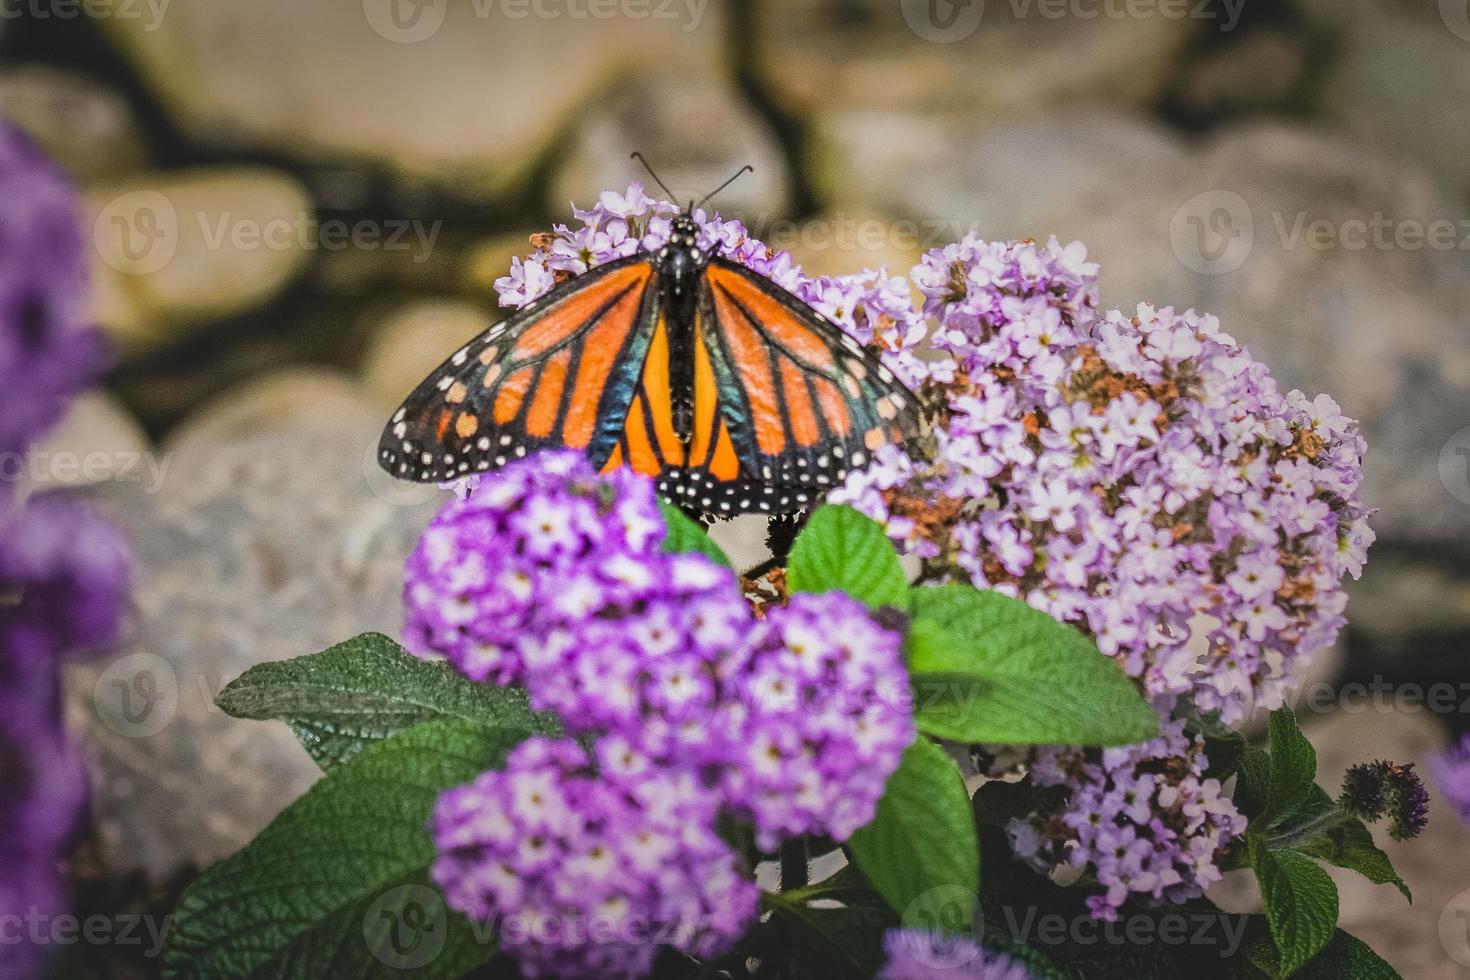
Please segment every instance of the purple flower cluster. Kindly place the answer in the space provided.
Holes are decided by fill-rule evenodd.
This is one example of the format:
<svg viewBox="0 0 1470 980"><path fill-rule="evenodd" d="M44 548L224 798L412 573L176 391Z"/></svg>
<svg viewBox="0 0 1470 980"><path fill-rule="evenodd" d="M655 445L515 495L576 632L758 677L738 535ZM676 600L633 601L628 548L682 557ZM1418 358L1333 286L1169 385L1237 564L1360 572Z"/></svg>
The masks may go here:
<svg viewBox="0 0 1470 980"><path fill-rule="evenodd" d="M1439 791L1464 822L1470 825L1470 735L1466 735L1456 745L1434 756L1430 762L1431 774Z"/></svg>
<svg viewBox="0 0 1470 980"><path fill-rule="evenodd" d="M52 495L20 503L10 487L0 487L0 869L0 918L53 914L67 905L65 879L57 872L84 808L86 781L83 763L66 738L61 715L60 659L68 652L99 649L111 643L118 631L129 579L129 558L119 532L97 516ZM85 264L75 191L26 138L0 120L0 454L19 453L61 417L73 395L97 376L103 347L97 332L86 325ZM11 942L0 956L0 980L34 976L44 950Z"/></svg>
<svg viewBox="0 0 1470 980"><path fill-rule="evenodd" d="M525 684L534 708L557 712L571 735L590 735L603 788L545 797L559 827L593 825L610 835L636 833L647 816L607 801L662 796L670 785L704 788L699 800L679 809L680 830L665 844L639 837L640 846L695 847L695 852L666 854L660 860L694 872L659 893L625 881L604 897L626 916L663 917L666 904L707 880L709 907L729 901L728 875L714 873L704 846L722 809L751 822L763 847L774 849L784 837L812 834L843 840L872 819L889 776L914 736L900 638L874 621L862 605L840 594L798 596L757 620L732 573L701 554L666 554L661 548L665 532L649 480L624 472L598 476L579 453L539 453L483 477L474 490L445 504L409 560L405 590L409 636L422 652L439 652L474 679ZM513 758L512 767L447 796L435 829L443 857L437 874L452 905L480 918L560 914L580 923L601 906L548 906L555 896L602 894L561 870L566 854L545 865L518 849L513 860L482 835L518 818L505 812L503 777L522 764L547 783L553 766L568 780L587 763L570 748ZM562 975L636 975L652 951L572 933L536 948L511 944L527 968ZM709 932L709 943L730 942L740 930L729 922ZM528 890L489 882L529 880Z"/></svg>
<svg viewBox="0 0 1470 980"><path fill-rule="evenodd" d="M1088 633L1153 695L1191 695L1198 707L1234 723L1251 707L1279 708L1311 655L1333 642L1343 622L1343 575L1358 575L1373 535L1357 495L1364 443L1330 398L1279 393L1266 368L1221 331L1215 318L1140 306L1135 316L1094 313L1095 272L1079 246L983 243L969 238L928 255L914 273L936 327L931 343L952 357L956 381L941 386L947 404L936 424L936 458L918 463L892 453L849 481L838 496L883 520L943 573L1012 594Z"/></svg>
<svg viewBox="0 0 1470 980"><path fill-rule="evenodd" d="M725 770L723 788L730 802L753 818L762 848L773 849L783 837L818 832L841 841L872 820L888 774L894 771L916 734L910 711L908 681L901 668L900 636L876 624L861 603L841 594L795 595L786 606L772 609L753 634L749 654L734 665L727 683L743 695L725 741L734 757Z"/></svg>
<svg viewBox="0 0 1470 980"><path fill-rule="evenodd" d="M105 359L101 335L91 327L79 201L71 184L24 134L0 118L0 325L0 453L18 453L58 421L73 396L93 382Z"/></svg>
<svg viewBox="0 0 1470 980"><path fill-rule="evenodd" d="M1031 776L1037 786L1065 786L1070 793L1054 807L1011 822L1007 829L1016 854L1044 873L1063 865L1090 872L1106 890L1087 899L1090 910L1099 918L1114 919L1123 903L1135 895L1174 903L1193 899L1221 877L1215 855L1246 829L1246 820L1222 793L1219 780L1202 776L1208 764L1201 739L1187 736L1182 720L1165 720L1160 738L1136 745L1110 749L1042 748L1032 753Z"/></svg>
<svg viewBox="0 0 1470 980"><path fill-rule="evenodd" d="M884 945L888 960L878 975L878 980L1031 980L1032 973L1022 964L1005 955L989 951L967 938L919 930L892 930L884 936Z"/></svg>
<svg viewBox="0 0 1470 980"><path fill-rule="evenodd" d="M519 461L502 469L464 497L450 501L428 527L408 561L405 591L407 643L417 652L440 652L472 680L519 684L526 678L520 643L538 632L534 622L546 610L574 607L583 587L631 590L647 584L651 576L646 562L662 540L663 524L652 485L623 471L600 477L580 452L543 453L531 461ZM575 569L580 577L579 589L563 590L563 580Z"/></svg>
<svg viewBox="0 0 1470 980"><path fill-rule="evenodd" d="M1016 596L1089 634L1167 714L1182 697L1234 724L1252 707L1279 708L1315 652L1333 643L1344 621L1343 577L1359 574L1373 536L1358 491L1364 442L1329 397L1279 392L1267 369L1221 331L1215 318L1140 305L1135 316L1096 312L1096 268L1079 244L988 243L972 237L929 253L912 274L931 326L927 340L949 363L928 373L935 453L922 460L889 449L831 496L885 522L894 538L922 558L931 579L957 579ZM1172 898L1194 895L1218 876L1213 853L1236 833L1242 819L1208 780L1197 748L1174 736L1144 747L1102 753L1040 752L1032 760L1040 779L1071 788L1069 800L1058 813L1037 814L1016 828L1017 843L1040 870L1066 863L1090 872L1108 887L1093 908L1109 916L1129 892ZM1094 829L1103 800L1135 801Z"/></svg>
<svg viewBox="0 0 1470 980"><path fill-rule="evenodd" d="M648 774L634 784L595 778L585 752L573 742L536 737L515 748L502 771L487 771L472 784L447 792L440 800L432 821L440 852L432 873L452 906L480 919L496 921L502 947L516 957L527 976L634 978L648 974L662 943L697 957L718 954L739 938L756 914L759 891L743 873L736 855L713 829L717 800L688 772Z"/></svg>
<svg viewBox="0 0 1470 980"><path fill-rule="evenodd" d="M1382 760L1352 766L1344 776L1343 788L1339 798L1343 806L1366 821L1373 822L1385 817L1389 819L1389 834L1392 839L1402 841L1417 837L1428 823L1429 794L1412 763L1400 765Z"/></svg>

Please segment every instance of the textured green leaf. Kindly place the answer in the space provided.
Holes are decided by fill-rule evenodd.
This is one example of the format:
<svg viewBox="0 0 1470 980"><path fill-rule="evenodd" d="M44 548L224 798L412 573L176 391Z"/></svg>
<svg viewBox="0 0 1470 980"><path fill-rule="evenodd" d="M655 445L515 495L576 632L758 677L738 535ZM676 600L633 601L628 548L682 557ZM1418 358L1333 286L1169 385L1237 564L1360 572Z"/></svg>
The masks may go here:
<svg viewBox="0 0 1470 980"><path fill-rule="evenodd" d="M916 699L916 719L921 730L937 737L956 741L1016 744L1124 745L1157 736L1158 719L1133 682L1084 635L1018 600L962 585L910 589L913 618L909 649Z"/></svg>
<svg viewBox="0 0 1470 980"><path fill-rule="evenodd" d="M732 567L729 558L717 544L712 540L703 527L667 501L660 499L659 504L668 532L663 545L663 550L670 553L701 553L723 567Z"/></svg>
<svg viewBox="0 0 1470 980"><path fill-rule="evenodd" d="M1387 854L1376 845L1370 829L1360 818L1344 813L1332 826L1299 845L1297 849L1342 868L1357 872L1377 884L1392 884L1412 903L1412 896L1409 886L1396 872ZM1337 806L1319 787L1313 786L1314 795L1319 794L1318 806L1323 801L1337 810Z"/></svg>
<svg viewBox="0 0 1470 980"><path fill-rule="evenodd" d="M848 847L857 866L907 923L923 923L954 932L968 931L973 923L974 904L979 885L979 850L969 797L956 765L941 749L922 736L907 749L899 767L889 779L874 820L851 837Z"/></svg>
<svg viewBox="0 0 1470 980"><path fill-rule="evenodd" d="M1272 938L1281 956L1279 971L1282 976L1289 976L1324 948L1334 934L1338 913L1338 891L1330 877L1311 857L1289 850L1271 851L1260 837L1252 835L1248 839L1251 863L1259 883Z"/></svg>
<svg viewBox="0 0 1470 980"><path fill-rule="evenodd" d="M796 538L787 565L788 584L792 591L815 593L840 591L875 608L886 606L903 608L906 604L908 583L896 552L881 525L847 506L824 506L814 513Z"/></svg>
<svg viewBox="0 0 1470 980"><path fill-rule="evenodd" d="M426 826L439 794L498 764L524 734L458 720L438 720L415 727L364 748L351 761L332 770L315 787L281 813L248 847L210 868L187 889L180 902L164 956L164 975L169 978L307 980L325 977L382 978L396 977L453 978L491 959L495 944L461 916L448 912L426 875L436 853Z"/></svg>
<svg viewBox="0 0 1470 980"><path fill-rule="evenodd" d="M1332 937L1321 951L1293 974L1294 980L1402 980L1399 974L1364 943L1342 930L1334 930ZM1281 977L1281 955L1271 937L1268 924L1263 916L1252 916L1241 955L1235 964L1240 977L1263 977L1276 980Z"/></svg>
<svg viewBox="0 0 1470 980"><path fill-rule="evenodd" d="M227 686L215 700L219 708L238 718L286 720L316 762L326 771L352 758L364 746L424 722L439 718L459 718L510 731L559 734L559 723L551 716L532 713L522 690L472 682L442 663L425 661L408 654L399 644L382 634L366 633L314 655L258 665Z"/></svg>
<svg viewBox="0 0 1470 980"><path fill-rule="evenodd" d="M1289 708L1283 708L1271 713L1269 720L1270 768L1266 794L1266 811L1267 819L1287 812L1304 799L1314 786L1317 764L1315 749L1301 732L1294 715Z"/></svg>

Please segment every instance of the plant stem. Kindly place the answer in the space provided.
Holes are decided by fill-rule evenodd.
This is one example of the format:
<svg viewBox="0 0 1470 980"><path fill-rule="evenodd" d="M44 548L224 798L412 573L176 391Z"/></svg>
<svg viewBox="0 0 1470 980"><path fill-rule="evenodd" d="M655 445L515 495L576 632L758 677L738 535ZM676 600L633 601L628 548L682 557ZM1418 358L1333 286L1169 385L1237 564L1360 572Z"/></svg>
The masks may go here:
<svg viewBox="0 0 1470 980"><path fill-rule="evenodd" d="M782 892L788 892L809 885L809 868L806 842L804 838L797 837L786 841L780 847L780 870L781 876L780 885Z"/></svg>

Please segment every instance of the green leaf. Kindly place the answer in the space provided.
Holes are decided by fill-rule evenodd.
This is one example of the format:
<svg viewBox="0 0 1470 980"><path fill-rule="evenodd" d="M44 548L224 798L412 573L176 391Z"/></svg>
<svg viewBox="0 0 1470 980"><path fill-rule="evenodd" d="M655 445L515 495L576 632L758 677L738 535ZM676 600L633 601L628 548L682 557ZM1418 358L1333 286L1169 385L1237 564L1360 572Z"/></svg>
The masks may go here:
<svg viewBox="0 0 1470 980"><path fill-rule="evenodd" d="M1289 850L1271 851L1260 837L1249 835L1248 842L1251 863L1259 883L1272 938L1281 955L1280 972L1283 977L1290 975L1319 952L1333 936L1338 914L1338 892L1330 877L1311 857Z"/></svg>
<svg viewBox="0 0 1470 980"><path fill-rule="evenodd" d="M1286 813L1303 800L1314 786L1317 764L1315 749L1302 733L1290 708L1282 708L1271 713L1269 721L1270 767L1266 793L1266 819Z"/></svg>
<svg viewBox="0 0 1470 980"><path fill-rule="evenodd" d="M921 736L907 749L897 770L890 776L873 821L852 835L848 847L856 864L905 922L922 923L954 932L968 932L972 924L980 869L978 843L969 797L956 765L940 748Z"/></svg>
<svg viewBox="0 0 1470 980"><path fill-rule="evenodd" d="M1331 938L1320 952L1294 973L1296 980L1402 980L1399 974L1364 943L1342 930L1334 930ZM1254 968L1254 972L1240 970L1240 976L1263 976L1271 980L1281 977L1281 955L1270 935L1268 926L1263 916L1251 916L1240 960Z"/></svg>
<svg viewBox="0 0 1470 980"><path fill-rule="evenodd" d="M463 720L432 721L368 746L349 762L330 771L314 788L287 808L246 848L209 869L186 890L179 905L164 957L164 976L191 980L267 978L311 980L328 976L363 978L453 978L491 959L495 944L460 915L448 913L427 874L436 852L426 826L439 794L499 764L524 733L485 728Z"/></svg>
<svg viewBox="0 0 1470 980"><path fill-rule="evenodd" d="M1157 736L1158 719L1133 682L1082 634L1018 600L963 585L911 589L913 620L909 648L916 698L916 720L922 732L954 741L1018 744L1126 745Z"/></svg>
<svg viewBox="0 0 1470 980"><path fill-rule="evenodd" d="M795 541L787 565L788 584L792 592L820 593L837 590L877 608L885 606L905 608L908 584L895 550L881 525L847 506L823 506L811 516Z"/></svg>
<svg viewBox="0 0 1470 980"><path fill-rule="evenodd" d="M1261 749L1250 747L1240 756L1237 781L1233 799L1239 809L1253 824L1265 809L1270 778L1271 764L1269 755Z"/></svg>
<svg viewBox="0 0 1470 980"><path fill-rule="evenodd" d="M522 733L559 734L559 724L553 717L532 712L522 690L472 682L443 663L424 661L409 654L398 644L382 634L366 633L314 655L258 665L227 686L215 700L218 707L238 718L282 720L288 722L312 757L325 771L344 763L367 745L437 717L475 721L483 726Z"/></svg>
<svg viewBox="0 0 1470 980"><path fill-rule="evenodd" d="M1412 896L1409 886L1396 872L1387 854L1377 846L1370 830L1362 820L1350 814L1343 814L1341 819L1333 826L1298 848L1303 852L1325 860L1336 866L1357 872L1377 884L1391 883L1412 903ZM1314 786L1315 790L1335 808L1336 806L1324 792Z"/></svg>
<svg viewBox="0 0 1470 980"><path fill-rule="evenodd" d="M704 528L676 507L661 498L659 504L668 532L663 545L663 551L670 553L702 553L724 568L732 567L728 557L706 532Z"/></svg>

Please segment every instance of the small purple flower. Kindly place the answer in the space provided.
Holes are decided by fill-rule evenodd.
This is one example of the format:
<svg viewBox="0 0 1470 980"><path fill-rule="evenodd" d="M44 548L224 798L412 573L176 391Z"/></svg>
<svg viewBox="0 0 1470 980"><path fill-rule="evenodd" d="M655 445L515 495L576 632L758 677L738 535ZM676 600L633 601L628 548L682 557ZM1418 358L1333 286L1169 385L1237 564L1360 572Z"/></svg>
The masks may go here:
<svg viewBox="0 0 1470 980"><path fill-rule="evenodd" d="M731 710L722 722L729 727L725 742L733 753L721 783L727 800L752 818L761 847L772 850L784 837L819 833L841 841L872 820L887 781L916 735L909 702L909 688L899 635L877 624L862 604L840 593L794 595L787 606L774 608L755 629L749 653L724 672Z"/></svg>
<svg viewBox="0 0 1470 980"><path fill-rule="evenodd" d="M754 620L731 572L700 554L654 554L645 557L635 569L639 579L610 590L605 573L593 566L568 574L558 596L551 597L543 619L544 631L521 642L528 690L535 708L557 712L573 733L599 732L611 735L620 751L634 751L656 766L678 765L696 770L721 765L729 750L715 721L725 695L721 674L741 661Z"/></svg>
<svg viewBox="0 0 1470 980"><path fill-rule="evenodd" d="M512 751L503 770L493 770L441 796L431 826L440 853L432 872L452 908L496 925L502 949L518 960L526 976L634 978L648 974L663 943L694 956L710 957L728 950L756 918L759 891L714 828L718 801L688 772L647 773L635 783L602 779L592 773L586 753L575 742L534 737Z"/></svg>
<svg viewBox="0 0 1470 980"><path fill-rule="evenodd" d="M1434 756L1430 762L1431 773L1438 789L1464 822L1470 825L1470 735L1466 735L1456 745Z"/></svg>
<svg viewBox="0 0 1470 980"><path fill-rule="evenodd" d="M558 606L585 598L580 589L595 588L601 599L640 587L665 532L652 484L624 470L599 476L579 451L543 452L482 477L478 486L463 499L449 500L424 532L407 565L405 586L406 640L414 651L440 653L471 679L505 684L523 681L525 674L520 643L535 643L543 630L537 618Z"/></svg>
<svg viewBox="0 0 1470 980"><path fill-rule="evenodd" d="M878 975L878 980L1031 980L1032 974L1023 964L1005 955L987 950L968 938L925 931L903 929L888 931L883 940L888 960Z"/></svg>
<svg viewBox="0 0 1470 980"><path fill-rule="evenodd" d="M71 398L94 381L105 363L105 344L89 319L86 260L82 238L78 195L66 177L17 129L0 119L0 453L18 453L59 420Z"/></svg>

